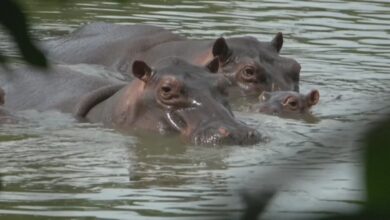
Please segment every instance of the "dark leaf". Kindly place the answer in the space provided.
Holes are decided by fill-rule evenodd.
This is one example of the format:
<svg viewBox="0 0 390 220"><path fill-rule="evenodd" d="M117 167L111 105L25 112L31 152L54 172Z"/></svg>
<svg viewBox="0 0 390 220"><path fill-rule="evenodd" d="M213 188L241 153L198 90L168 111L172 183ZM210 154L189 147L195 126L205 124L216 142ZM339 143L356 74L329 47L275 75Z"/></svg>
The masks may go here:
<svg viewBox="0 0 390 220"><path fill-rule="evenodd" d="M0 64L4 64L6 62L6 58L0 53Z"/></svg>
<svg viewBox="0 0 390 220"><path fill-rule="evenodd" d="M382 219L390 219L390 211L389 207L390 201L390 130L390 117L383 119L381 123L369 131L365 139L365 150L364 154L365 168L365 176L367 196L367 202L363 208L362 212L354 214L355 215L345 216L341 215L328 218L321 218L324 220L352 219L357 220Z"/></svg>
<svg viewBox="0 0 390 220"><path fill-rule="evenodd" d="M386 213L390 213L389 205L390 203L390 117L383 120L380 125L373 129L368 133L365 152L366 172L366 177L367 195L368 205L369 211L377 212L385 214Z"/></svg>
<svg viewBox="0 0 390 220"><path fill-rule="evenodd" d="M268 188L261 191L253 193L247 192L243 192L242 195L243 200L246 205L243 215L241 219L244 220L256 220L264 211L266 207L274 196L276 194L277 190L276 188Z"/></svg>
<svg viewBox="0 0 390 220"><path fill-rule="evenodd" d="M26 19L20 8L16 3L11 0L0 0L0 22L9 32L14 39L18 46L22 55L24 60L33 65L37 66L46 67L47 65L47 61L44 55L33 43L29 34Z"/></svg>

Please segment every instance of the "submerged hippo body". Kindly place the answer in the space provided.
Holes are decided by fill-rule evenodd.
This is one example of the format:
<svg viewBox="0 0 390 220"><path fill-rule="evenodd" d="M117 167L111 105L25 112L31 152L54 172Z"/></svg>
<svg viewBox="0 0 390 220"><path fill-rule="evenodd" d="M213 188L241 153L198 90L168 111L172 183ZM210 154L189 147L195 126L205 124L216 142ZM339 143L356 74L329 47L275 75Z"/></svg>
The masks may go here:
<svg viewBox="0 0 390 220"><path fill-rule="evenodd" d="M8 110L1 106L0 107L0 125L3 124L15 123L16 121L15 115L14 117Z"/></svg>
<svg viewBox="0 0 390 220"><path fill-rule="evenodd" d="M101 64L112 68L126 74L131 71L131 63L135 60L143 60L153 65L166 57L177 56L193 64L205 66L217 56L220 64L219 72L228 76L234 86L240 88L241 95L257 96L263 91L286 90L299 91L299 85L300 64L292 58L281 57L279 53L283 44L283 35L279 32L271 42L261 42L252 37L221 38L210 40L200 40L188 39L162 28L146 25L120 25L101 23L94 23L85 26L67 36L49 41L44 44L49 55L55 60L74 64L78 63Z"/></svg>
<svg viewBox="0 0 390 220"><path fill-rule="evenodd" d="M142 61L134 61L132 74L137 78L126 85L116 81L111 81L93 76L87 76L80 73L71 71L63 66L54 67L49 73L37 71L33 73L20 70L9 74L6 82L0 78L3 87L10 98L10 102L5 103L8 108L17 110L30 109L44 110L56 109L73 114L77 117L85 118L92 122L99 122L124 132L144 131L162 134L180 134L186 142L197 144L217 145L222 144L252 144L260 141L260 134L255 130L236 120L227 103L223 91L227 85L227 80L223 76L208 74L206 69L194 66L175 58L171 58L162 61L152 69Z"/></svg>
<svg viewBox="0 0 390 220"><path fill-rule="evenodd" d="M310 113L311 107L317 104L320 96L318 90L313 90L305 95L292 91L288 91L266 92L262 93L259 98L260 103L252 106L251 109L257 112L268 114L278 115L288 117L290 116L295 117L304 115Z"/></svg>
<svg viewBox="0 0 390 220"><path fill-rule="evenodd" d="M171 41L177 41L184 40L184 38L169 31L159 27L148 25L115 25L107 23L99 22L86 25L67 36L52 40L46 41L43 46L54 59L65 63L72 64L86 63L89 64L97 64L111 67L116 70L122 70L121 72L128 76L127 74L131 69L132 62L138 58L143 61L142 57L136 57L139 53L160 44ZM124 68L122 59L129 61Z"/></svg>
<svg viewBox="0 0 390 220"><path fill-rule="evenodd" d="M11 123L15 123L17 122L17 118L12 114L5 108L3 106L5 102L5 93L3 89L1 87L0 90L0 124Z"/></svg>

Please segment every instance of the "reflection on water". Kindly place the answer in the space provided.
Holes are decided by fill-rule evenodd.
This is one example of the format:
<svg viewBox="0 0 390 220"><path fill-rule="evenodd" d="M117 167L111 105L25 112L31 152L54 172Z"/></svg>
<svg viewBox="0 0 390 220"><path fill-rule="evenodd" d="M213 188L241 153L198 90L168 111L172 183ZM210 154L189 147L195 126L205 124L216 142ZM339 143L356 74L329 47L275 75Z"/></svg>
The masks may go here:
<svg viewBox="0 0 390 220"><path fill-rule="evenodd" d="M238 216L242 207L238 193L243 189L258 190L273 182L276 177L269 174L276 170L285 176L284 185L265 215L265 219L295 218L300 219L356 210L365 196L360 178L361 163L358 158L361 132L372 125L373 121L383 116L390 107L389 89L390 45L390 5L385 1L278 1L274 0L264 1L148 1L148 3L108 1L23 1L32 20L35 36L40 39L58 36L68 33L81 25L93 21L104 21L123 24L144 23L162 26L192 38L215 38L219 36L240 36L249 34L263 40L270 40L277 32L282 31L286 37L282 55L294 57L302 64L301 89L305 91L315 88L321 92L321 102L313 108L313 114L320 119L315 123L307 123L302 120L283 119L259 114L237 113L239 118L270 137L269 142L247 147L206 147L184 146L174 139L163 139L156 137L139 138L124 136L98 124L78 123L69 116L54 112L41 113L30 111L18 113L20 117L29 119L24 123L0 126L0 172L2 176L3 190L0 194L0 216L56 216L89 217L117 219L169 219L173 217L202 219L206 216ZM0 32L0 49L13 57L18 56L6 36Z"/></svg>

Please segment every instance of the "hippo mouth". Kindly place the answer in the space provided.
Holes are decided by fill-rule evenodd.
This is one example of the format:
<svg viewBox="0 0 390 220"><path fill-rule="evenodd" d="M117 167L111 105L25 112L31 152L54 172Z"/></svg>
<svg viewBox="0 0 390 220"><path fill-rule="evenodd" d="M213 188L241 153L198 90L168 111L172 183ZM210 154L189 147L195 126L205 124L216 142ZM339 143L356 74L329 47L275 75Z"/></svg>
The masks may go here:
<svg viewBox="0 0 390 220"><path fill-rule="evenodd" d="M254 129L250 128L239 122L233 120L228 122L220 120L204 120L200 121L195 119L191 120L185 120L185 116L191 115L193 108L183 109L167 112L166 115L168 121L171 126L181 134L185 141L191 144L198 145L216 146L223 145L252 145L262 140L260 133Z"/></svg>
<svg viewBox="0 0 390 220"><path fill-rule="evenodd" d="M238 123L235 125L231 125L223 124L216 122L208 122L206 125L202 126L196 131L192 134L191 138L191 142L197 145L209 145L213 146L228 145L252 145L257 143L262 140L262 138L259 132L242 124Z"/></svg>
<svg viewBox="0 0 390 220"><path fill-rule="evenodd" d="M217 132L207 133L209 132L204 132L199 134L193 135L191 142L195 144L196 145L208 145L212 146L231 145L252 145L257 143L261 141L261 137L259 133L255 130L247 132L246 134L233 134L229 132L228 132L223 128L219 128Z"/></svg>

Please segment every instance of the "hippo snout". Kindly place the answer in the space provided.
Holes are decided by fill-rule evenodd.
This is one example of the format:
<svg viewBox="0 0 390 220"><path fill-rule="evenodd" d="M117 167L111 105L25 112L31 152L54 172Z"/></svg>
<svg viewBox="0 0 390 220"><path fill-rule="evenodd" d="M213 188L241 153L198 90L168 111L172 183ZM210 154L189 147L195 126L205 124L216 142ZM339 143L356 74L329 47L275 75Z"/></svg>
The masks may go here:
<svg viewBox="0 0 390 220"><path fill-rule="evenodd" d="M192 139L194 144L199 145L214 145L212 146L221 145L249 145L258 143L261 139L261 134L256 130L247 126L242 124L232 125L223 125L213 123L203 126L194 133Z"/></svg>

